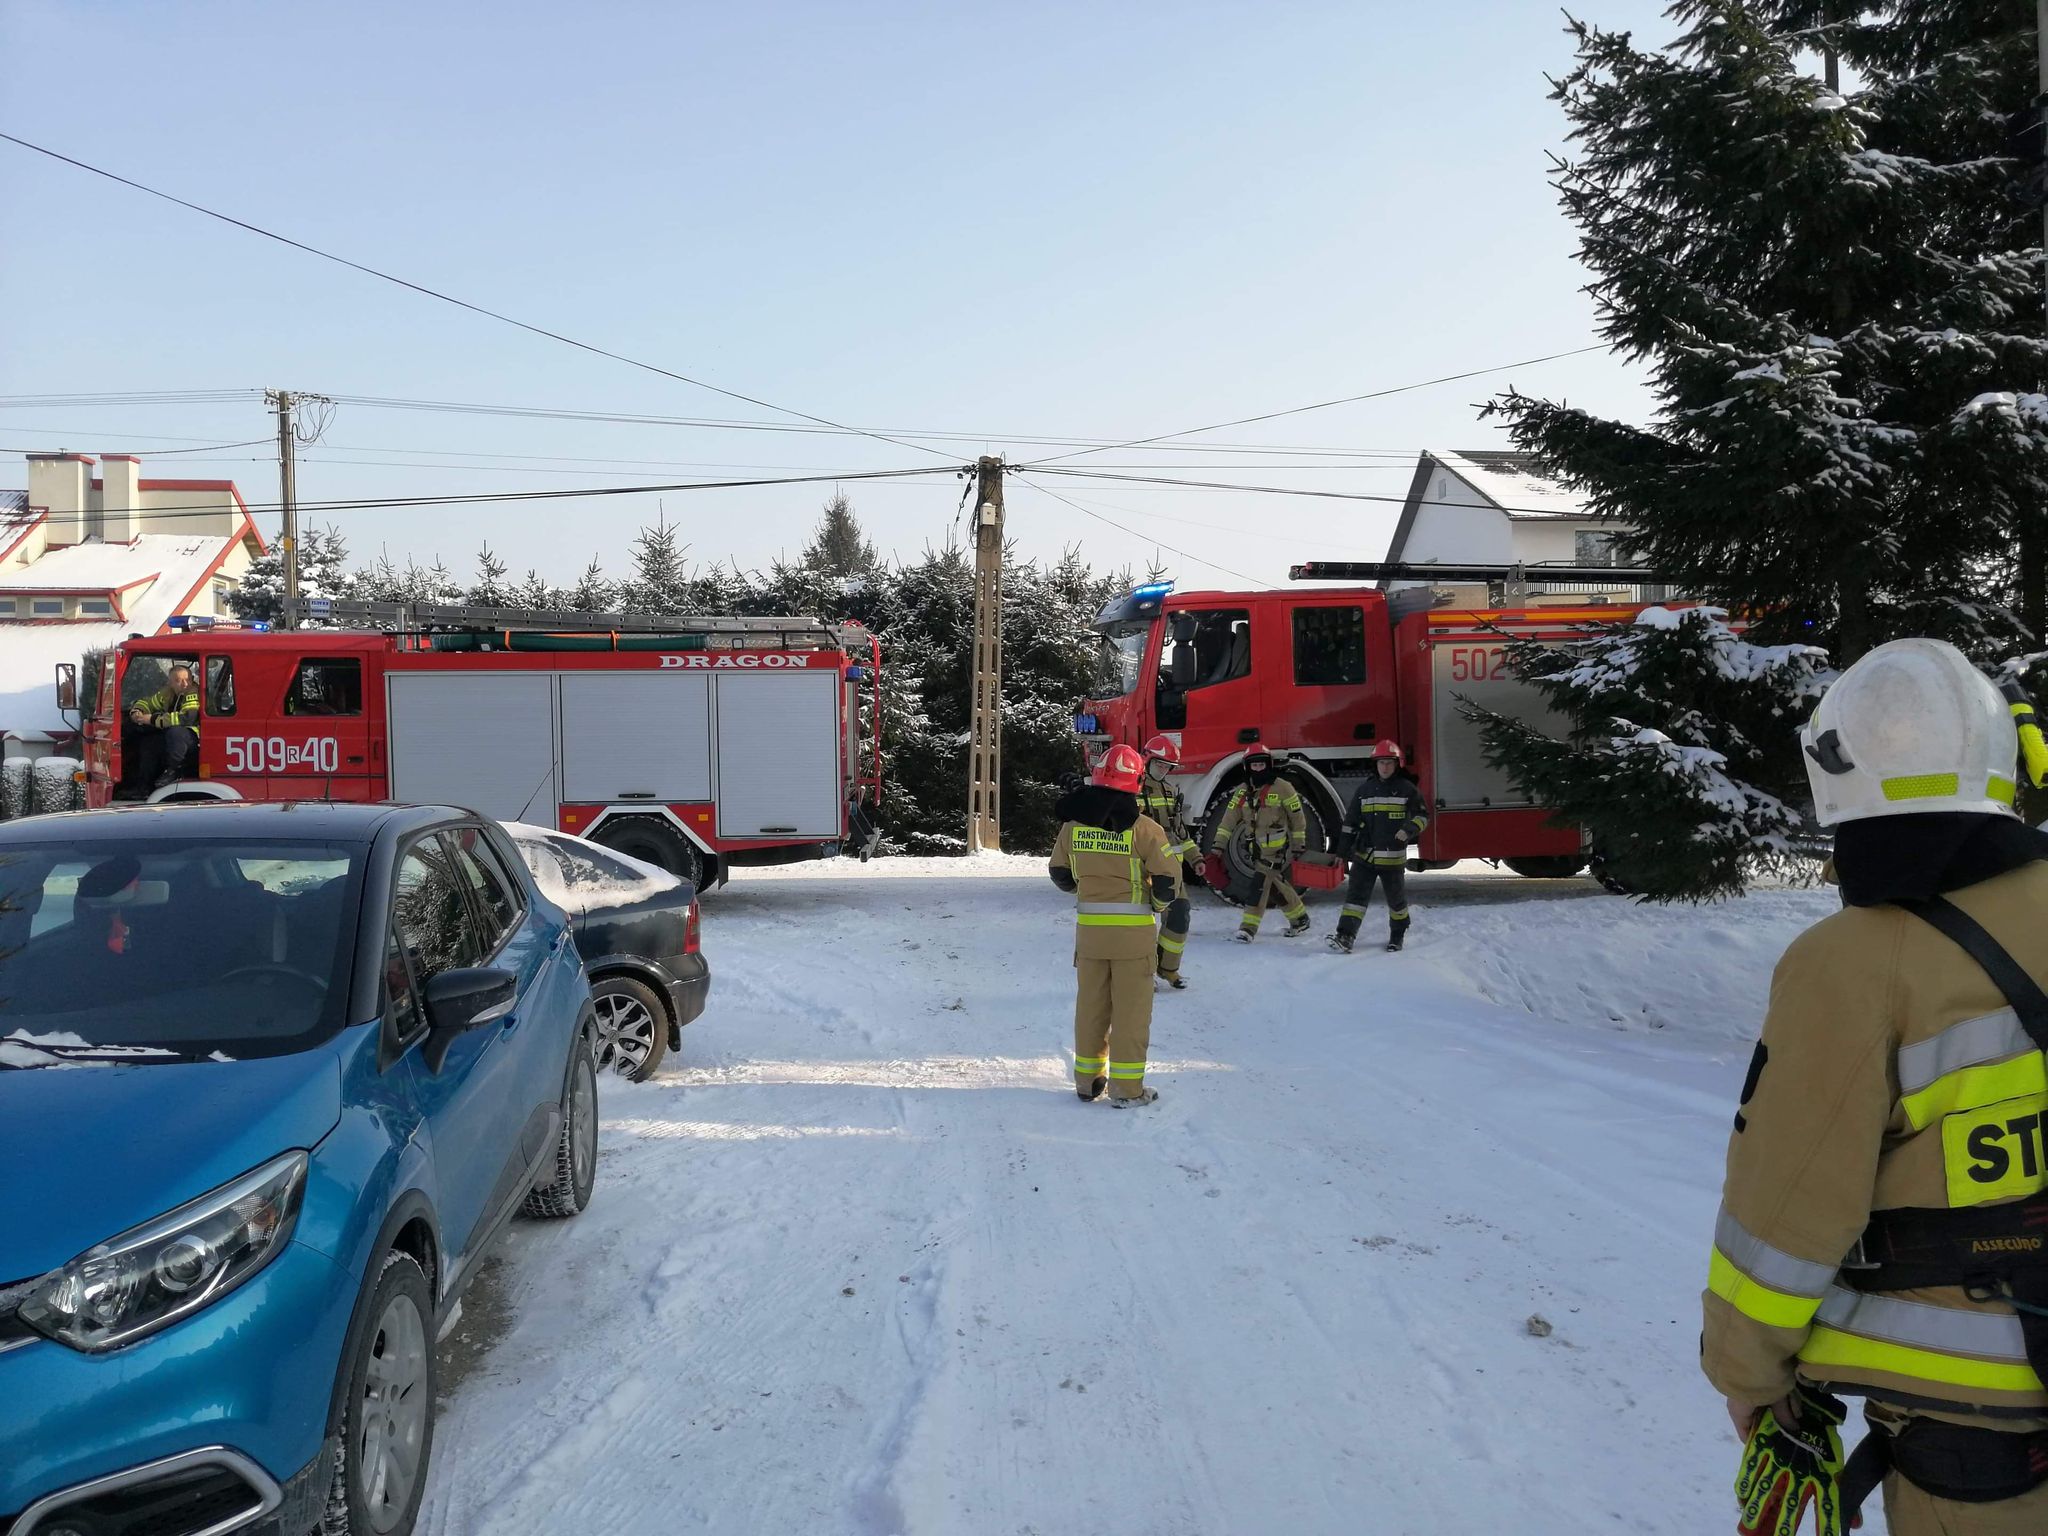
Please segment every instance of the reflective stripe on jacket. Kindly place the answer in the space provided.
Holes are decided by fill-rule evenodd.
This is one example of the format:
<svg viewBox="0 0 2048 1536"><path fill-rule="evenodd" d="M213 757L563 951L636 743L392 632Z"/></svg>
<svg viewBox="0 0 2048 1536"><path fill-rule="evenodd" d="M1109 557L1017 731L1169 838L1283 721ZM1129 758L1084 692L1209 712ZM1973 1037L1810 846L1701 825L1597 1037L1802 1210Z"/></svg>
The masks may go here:
<svg viewBox="0 0 2048 1536"><path fill-rule="evenodd" d="M1418 840L1429 819L1417 784L1401 772L1383 781L1376 772L1353 795L1342 832L1343 844L1351 860L1386 865L1404 865L1414 842ZM1396 834L1404 829L1408 835L1405 842Z"/></svg>
<svg viewBox="0 0 2048 1536"><path fill-rule="evenodd" d="M1215 841L1219 847L1233 837L1240 826L1248 826L1256 853L1263 864L1283 863L1288 852L1306 848L1306 820L1298 790L1285 779L1277 779L1273 784L1257 790L1248 785L1240 785L1227 800Z"/></svg>
<svg viewBox="0 0 2048 1536"><path fill-rule="evenodd" d="M197 730L201 719L200 696L196 688L179 691L168 686L137 701L129 707L146 713L152 726L161 729L181 725Z"/></svg>
<svg viewBox="0 0 2048 1536"><path fill-rule="evenodd" d="M2048 1422L2048 1390L2027 1363L2018 1317L2003 1301L1973 1301L1961 1286L1865 1295L1837 1278L1874 1210L1949 1209L2009 1201L2048 1188L2048 1066L1981 967L1930 925L1890 905L1842 910L1795 939L1774 972L1769 1010L1729 1147L1724 1194L1708 1268L1702 1355L1704 1370L1723 1394L1752 1405L1776 1401L1799 1377L1840 1390L2015 1427ZM2037 981L2048 981L2048 864L2033 863L1947 896L1989 930Z"/></svg>
<svg viewBox="0 0 2048 1536"><path fill-rule="evenodd" d="M1151 876L1172 877L1180 872L1180 862L1170 854L1165 833L1154 820L1141 814L1132 827L1121 831L1074 822L1062 825L1050 863L1052 868L1069 870L1074 880L1076 900L1076 956L1096 959L1144 958L1152 955L1156 944L1156 906L1152 898Z"/></svg>
<svg viewBox="0 0 2048 1536"><path fill-rule="evenodd" d="M1139 794L1140 811L1159 824L1167 835L1170 851L1181 860L1192 859L1197 849L1186 825L1184 796L1178 788L1147 773Z"/></svg>

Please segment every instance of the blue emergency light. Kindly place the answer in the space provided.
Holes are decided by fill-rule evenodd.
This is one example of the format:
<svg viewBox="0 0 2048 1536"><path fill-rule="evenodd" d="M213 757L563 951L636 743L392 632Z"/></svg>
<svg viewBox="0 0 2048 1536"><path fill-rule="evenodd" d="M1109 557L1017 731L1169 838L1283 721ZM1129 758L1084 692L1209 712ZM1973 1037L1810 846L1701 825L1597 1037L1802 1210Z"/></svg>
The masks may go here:
<svg viewBox="0 0 2048 1536"><path fill-rule="evenodd" d="M1134 588L1131 595L1134 600L1142 602L1163 597L1174 589L1174 582L1170 581L1150 583Z"/></svg>

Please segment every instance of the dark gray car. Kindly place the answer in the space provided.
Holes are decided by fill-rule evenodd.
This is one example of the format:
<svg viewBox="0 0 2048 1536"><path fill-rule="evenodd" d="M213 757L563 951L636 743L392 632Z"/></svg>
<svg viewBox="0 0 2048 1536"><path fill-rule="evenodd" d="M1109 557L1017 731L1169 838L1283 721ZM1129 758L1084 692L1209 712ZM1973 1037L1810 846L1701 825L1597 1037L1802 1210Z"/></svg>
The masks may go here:
<svg viewBox="0 0 2048 1536"><path fill-rule="evenodd" d="M570 915L577 946L590 976L596 1012L596 1044L599 1066L638 1082L652 1077L668 1050L681 1050L681 1029L703 1012L710 984L709 968L699 944L699 910L694 885L663 870L572 835L510 822L505 826L541 890Z"/></svg>

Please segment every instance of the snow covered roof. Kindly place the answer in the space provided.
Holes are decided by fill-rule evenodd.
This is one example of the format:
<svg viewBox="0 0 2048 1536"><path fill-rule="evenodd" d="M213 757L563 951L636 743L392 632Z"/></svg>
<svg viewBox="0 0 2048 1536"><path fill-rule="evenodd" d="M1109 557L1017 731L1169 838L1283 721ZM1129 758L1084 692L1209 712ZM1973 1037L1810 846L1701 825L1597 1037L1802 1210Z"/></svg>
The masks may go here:
<svg viewBox="0 0 2048 1536"><path fill-rule="evenodd" d="M1456 451L1430 450L1428 456L1464 481L1471 489L1513 517L1587 517L1592 516L1579 496L1532 471L1529 455L1508 451L1484 450Z"/></svg>
<svg viewBox="0 0 2048 1536"><path fill-rule="evenodd" d="M71 726L56 709L53 680L57 662L78 662L87 651L114 646L133 634L157 634L211 571L231 541L215 535L143 535L130 544L90 543L54 550L29 567L0 576L0 590L120 591L144 581L148 585L125 591L122 605L126 618L109 620L0 620L0 732L26 738L69 732Z"/></svg>

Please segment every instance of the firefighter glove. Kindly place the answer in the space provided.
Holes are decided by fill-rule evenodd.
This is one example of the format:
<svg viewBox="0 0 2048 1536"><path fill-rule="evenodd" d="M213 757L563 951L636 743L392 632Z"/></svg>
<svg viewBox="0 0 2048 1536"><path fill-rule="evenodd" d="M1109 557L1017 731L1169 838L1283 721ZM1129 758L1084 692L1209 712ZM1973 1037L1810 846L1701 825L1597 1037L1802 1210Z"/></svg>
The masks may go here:
<svg viewBox="0 0 2048 1536"><path fill-rule="evenodd" d="M1398 842L1405 844L1411 841L1411 834L1406 827L1402 827L1397 829L1394 834Z"/></svg>
<svg viewBox="0 0 2048 1536"><path fill-rule="evenodd" d="M1844 1460L1839 1428L1846 1415L1846 1406L1838 1397L1801 1386L1791 1400L1797 1416L1792 1424L1782 1423L1775 1408L1763 1409L1747 1442L1736 1482L1739 1536L1795 1536L1809 1505L1814 1509L1816 1536L1843 1536L1844 1527L1838 1483Z"/></svg>

